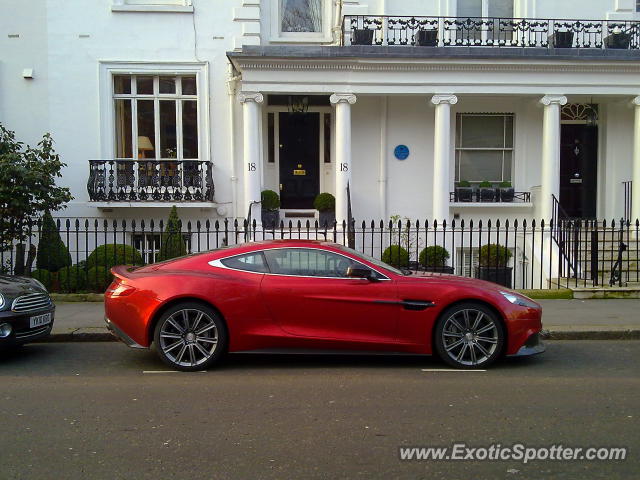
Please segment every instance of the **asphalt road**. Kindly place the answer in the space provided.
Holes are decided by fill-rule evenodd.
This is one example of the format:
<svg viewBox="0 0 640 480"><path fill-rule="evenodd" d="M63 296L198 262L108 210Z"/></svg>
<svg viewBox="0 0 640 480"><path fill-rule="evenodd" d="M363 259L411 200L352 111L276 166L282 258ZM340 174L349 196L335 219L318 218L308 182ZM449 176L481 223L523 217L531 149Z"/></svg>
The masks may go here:
<svg viewBox="0 0 640 480"><path fill-rule="evenodd" d="M438 361L425 357L231 355L220 368L202 373L171 373L151 352L131 350L119 343L55 343L27 345L20 352L0 354L0 479L311 479L374 479L546 479L637 478L640 470L639 385L640 341L554 341L542 357L506 360L486 372L450 372ZM399 461L398 446L446 446L459 441L475 447L521 443L530 446L628 446L626 461L535 461L526 465L513 461Z"/></svg>

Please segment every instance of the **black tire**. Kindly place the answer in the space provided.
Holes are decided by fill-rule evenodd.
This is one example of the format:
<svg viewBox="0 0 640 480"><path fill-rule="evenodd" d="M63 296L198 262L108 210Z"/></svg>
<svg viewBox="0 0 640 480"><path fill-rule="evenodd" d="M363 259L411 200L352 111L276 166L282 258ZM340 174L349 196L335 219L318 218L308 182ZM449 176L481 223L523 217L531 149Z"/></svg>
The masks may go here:
<svg viewBox="0 0 640 480"><path fill-rule="evenodd" d="M154 347L162 361L176 370L185 371L202 371L214 365L226 351L228 343L228 335L226 326L220 314L210 307L202 303L191 301L186 301L173 306L163 313L156 324L154 334Z"/></svg>
<svg viewBox="0 0 640 480"><path fill-rule="evenodd" d="M505 343L505 330L501 319L490 309L481 303L465 302L453 306L444 311L438 320L434 333L434 344L436 352L443 361L456 368L465 369L478 369L485 368L493 363L502 353Z"/></svg>

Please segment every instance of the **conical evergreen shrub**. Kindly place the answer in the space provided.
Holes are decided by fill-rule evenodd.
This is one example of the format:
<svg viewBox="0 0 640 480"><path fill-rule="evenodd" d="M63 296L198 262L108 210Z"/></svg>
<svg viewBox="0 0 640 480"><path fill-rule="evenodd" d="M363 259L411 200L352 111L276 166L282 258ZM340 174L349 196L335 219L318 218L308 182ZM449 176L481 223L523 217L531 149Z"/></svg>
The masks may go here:
<svg viewBox="0 0 640 480"><path fill-rule="evenodd" d="M72 259L68 249L64 244L61 238L54 220L49 212L45 212L43 217L36 261L36 265L37 269L43 269L52 272L56 272L62 268L72 265Z"/></svg>
<svg viewBox="0 0 640 480"><path fill-rule="evenodd" d="M156 258L160 261L166 260L186 255L187 253L185 241L182 235L181 228L181 223L178 217L176 205L174 205L171 210L164 232L161 239L161 246L160 251Z"/></svg>

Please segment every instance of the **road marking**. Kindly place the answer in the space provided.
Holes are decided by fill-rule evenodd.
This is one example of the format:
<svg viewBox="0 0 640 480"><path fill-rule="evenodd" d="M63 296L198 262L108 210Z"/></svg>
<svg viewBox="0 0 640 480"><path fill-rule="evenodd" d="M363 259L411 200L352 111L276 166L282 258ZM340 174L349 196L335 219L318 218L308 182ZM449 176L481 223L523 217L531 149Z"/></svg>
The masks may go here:
<svg viewBox="0 0 640 480"><path fill-rule="evenodd" d="M206 370L191 372L186 372L175 370L169 370L165 371L144 371L141 373L146 374L152 374L171 373L204 373L208 372Z"/></svg>
<svg viewBox="0 0 640 480"><path fill-rule="evenodd" d="M488 370L478 369L473 370L465 369L421 369L421 371L426 372L485 372Z"/></svg>

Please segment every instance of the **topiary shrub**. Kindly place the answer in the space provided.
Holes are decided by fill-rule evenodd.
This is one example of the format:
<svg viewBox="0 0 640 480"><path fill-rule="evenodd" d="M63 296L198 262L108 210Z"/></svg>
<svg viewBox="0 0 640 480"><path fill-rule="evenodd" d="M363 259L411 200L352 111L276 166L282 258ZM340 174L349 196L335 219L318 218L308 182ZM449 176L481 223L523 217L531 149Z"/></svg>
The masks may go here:
<svg viewBox="0 0 640 480"><path fill-rule="evenodd" d="M86 277L86 281L87 289L91 291L99 293L103 293L107 288L113 280L113 276L106 267L102 266L94 266L87 271Z"/></svg>
<svg viewBox="0 0 640 480"><path fill-rule="evenodd" d="M39 281L44 285L47 290L50 290L52 285L54 275L47 270L43 269L36 269L30 273L31 278L33 278Z"/></svg>
<svg viewBox="0 0 640 480"><path fill-rule="evenodd" d="M87 288L87 276L83 268L77 265L66 267L57 272L59 290L65 292L75 292L79 290L83 290Z"/></svg>
<svg viewBox="0 0 640 480"><path fill-rule="evenodd" d="M426 267L442 267L446 265L446 261L450 256L448 251L444 247L435 245L424 248L419 254L419 263Z"/></svg>
<svg viewBox="0 0 640 480"><path fill-rule="evenodd" d="M106 244L96 248L89 256L86 261L86 266L89 270L93 267L100 266L104 267L108 270L113 266L125 264L132 265L141 265L144 263L141 255L138 250L129 245L121 244Z"/></svg>
<svg viewBox="0 0 640 480"><path fill-rule="evenodd" d="M493 188L493 186L490 182L485 180L485 181L480 182L478 186L480 188Z"/></svg>
<svg viewBox="0 0 640 480"><path fill-rule="evenodd" d="M271 211L280 209L280 200L279 196L275 191L271 190L265 190L261 192L261 205L263 210Z"/></svg>
<svg viewBox="0 0 640 480"><path fill-rule="evenodd" d="M459 180L461 181L457 182L457 187L463 188L467 188L471 187L471 183L469 181L465 180Z"/></svg>
<svg viewBox="0 0 640 480"><path fill-rule="evenodd" d="M409 252L401 246L397 245L391 245L385 249L382 255L382 260L383 262L395 267L407 267L409 264Z"/></svg>
<svg viewBox="0 0 640 480"><path fill-rule="evenodd" d="M480 248L479 255L479 265L482 267L489 267L494 268L505 267L512 256L511 250L499 244L486 244Z"/></svg>
<svg viewBox="0 0 640 480"><path fill-rule="evenodd" d="M174 205L171 210L164 232L161 238L161 246L160 251L156 258L159 261L161 261L183 256L187 254L186 245L181 230L181 223L178 216L176 206Z"/></svg>
<svg viewBox="0 0 640 480"><path fill-rule="evenodd" d="M335 198L332 194L324 192L317 195L314 201L314 208L320 212L335 211Z"/></svg>
<svg viewBox="0 0 640 480"><path fill-rule="evenodd" d="M68 249L64 244L60 236L58 229L54 220L50 213L46 212L43 217L40 235L39 246L36 258L36 265L37 269L43 269L54 272L72 264L72 259Z"/></svg>

